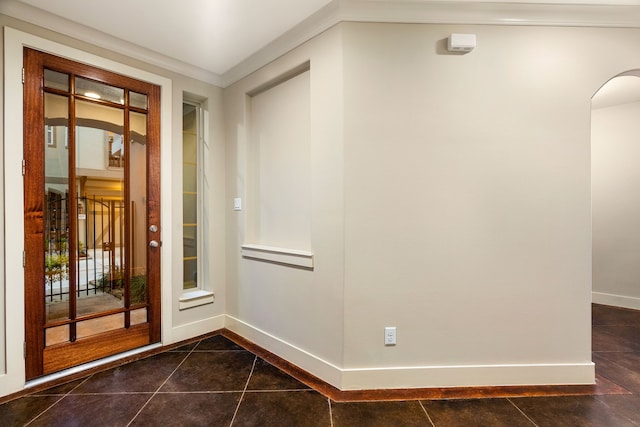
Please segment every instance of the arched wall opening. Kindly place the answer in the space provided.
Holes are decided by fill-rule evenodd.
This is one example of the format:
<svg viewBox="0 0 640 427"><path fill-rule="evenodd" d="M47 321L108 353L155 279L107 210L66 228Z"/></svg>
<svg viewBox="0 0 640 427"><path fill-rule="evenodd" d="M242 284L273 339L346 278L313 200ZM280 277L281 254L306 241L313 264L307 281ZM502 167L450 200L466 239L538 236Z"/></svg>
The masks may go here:
<svg viewBox="0 0 640 427"><path fill-rule="evenodd" d="M592 204L592 246L593 302L603 304L629 308L640 309L640 70L633 70L616 76L604 84L592 98L591 111L591 160Z"/></svg>

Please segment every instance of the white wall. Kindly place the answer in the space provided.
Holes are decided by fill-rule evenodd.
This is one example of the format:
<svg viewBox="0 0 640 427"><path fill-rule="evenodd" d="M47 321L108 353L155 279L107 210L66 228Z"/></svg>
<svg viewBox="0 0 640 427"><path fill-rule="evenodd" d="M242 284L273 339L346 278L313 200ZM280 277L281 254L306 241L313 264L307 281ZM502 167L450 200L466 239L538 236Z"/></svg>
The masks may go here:
<svg viewBox="0 0 640 427"><path fill-rule="evenodd" d="M354 371L346 387L374 384L381 368L402 367L408 373L391 380L397 385L453 385L584 382L592 381L590 336L589 101L594 92L611 74L626 66L602 40L615 34L606 30L476 26L349 24L345 28L345 196L346 202L345 369L370 368L369 375ZM448 54L444 48L448 34L457 32L477 34L478 48L466 55ZM398 346L383 347L383 326L398 327ZM629 32L630 39L638 41L638 33ZM555 367L567 364L559 373Z"/></svg>
<svg viewBox="0 0 640 427"><path fill-rule="evenodd" d="M310 71L305 71L252 96L250 100L251 134L251 154L250 179L252 184L247 199L247 205L250 210L249 219L248 242L268 246L311 251L310 235L311 231L310 204L311 199L310 176L310 141L311 137L310 120Z"/></svg>
<svg viewBox="0 0 640 427"><path fill-rule="evenodd" d="M344 251L343 245L342 102L341 30L334 28L243 80L225 89L224 100L227 143L227 228L228 232L227 261L227 300L228 328L332 383L339 384L334 366L342 364L343 346L343 315L342 306ZM243 258L240 253L240 245L257 243L314 252L314 270L309 270ZM284 167L278 175L298 182L289 182L283 190L301 199L292 201L293 210L279 206L277 222L264 221L262 209L274 203L286 203L273 181L260 181L260 168ZM263 95L250 96L288 76L310 61L310 70L263 93L270 99L256 100ZM270 149L285 149L285 153L271 151L284 166L279 166L258 150L262 143L272 143ZM273 237L272 230L288 223L294 224L293 236ZM290 150L283 144L273 147L281 137L294 144L296 135L300 135L299 145ZM241 197L246 203L242 211L233 211L232 199ZM268 200L251 203L256 192ZM272 227L256 234L255 221L262 227ZM304 123L304 111L295 111L296 107L308 111L308 123ZM296 129L293 135L281 131L289 126ZM252 103L258 114L252 122ZM288 100L284 107L277 104L282 100ZM278 110L267 114L270 107ZM254 241L265 237L272 240ZM255 178L257 186L250 186ZM267 100L267 105L257 105Z"/></svg>
<svg viewBox="0 0 640 427"><path fill-rule="evenodd" d="M640 309L640 170L638 163L640 156L640 102L631 102L592 110L592 195L593 213L593 283L594 301Z"/></svg>
<svg viewBox="0 0 640 427"><path fill-rule="evenodd" d="M229 214L229 253L235 255L229 265L229 313L260 343L343 389L516 384L586 383L595 381L591 353L590 98L611 77L640 65L640 31L624 29L344 23L224 91L229 149L229 198L246 192L247 119L244 110L246 92L311 56L311 83L322 82L333 89L334 104L344 123L344 147L334 143L333 154L344 161L344 175L332 191L344 191L344 204L324 204L326 212L344 208L344 223L337 214L337 226L344 226L344 299L337 298L300 272L240 259L237 248L244 242L244 215ZM316 57L329 37L341 37L328 58L342 62L343 72L332 75L316 75ZM446 53L446 38L453 32L476 33L479 47L465 56ZM327 356L333 330L340 327L339 312L344 309L344 343ZM398 344L392 348L383 346L383 326L397 326ZM343 242L322 248L312 241L313 253L320 257ZM332 173L335 167L325 162L314 174ZM303 364L311 352L323 365ZM326 319L332 323L319 328L308 320ZM312 109L312 118L325 117L325 109ZM342 251L331 256L338 263ZM315 311L320 300L324 313Z"/></svg>

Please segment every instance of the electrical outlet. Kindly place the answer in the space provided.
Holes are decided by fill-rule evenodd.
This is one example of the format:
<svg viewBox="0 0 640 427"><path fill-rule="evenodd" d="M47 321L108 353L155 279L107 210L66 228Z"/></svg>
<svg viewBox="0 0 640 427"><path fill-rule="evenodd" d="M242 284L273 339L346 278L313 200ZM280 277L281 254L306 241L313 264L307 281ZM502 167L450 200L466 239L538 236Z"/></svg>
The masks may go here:
<svg viewBox="0 0 640 427"><path fill-rule="evenodd" d="M384 341L385 345L389 346L396 345L396 327L385 327L385 332Z"/></svg>

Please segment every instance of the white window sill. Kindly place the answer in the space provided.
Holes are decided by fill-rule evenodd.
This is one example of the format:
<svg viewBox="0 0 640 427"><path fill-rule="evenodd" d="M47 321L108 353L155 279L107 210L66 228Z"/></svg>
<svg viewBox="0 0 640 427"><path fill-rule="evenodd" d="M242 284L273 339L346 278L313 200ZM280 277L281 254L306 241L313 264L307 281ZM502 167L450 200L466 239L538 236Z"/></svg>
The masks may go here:
<svg viewBox="0 0 640 427"><path fill-rule="evenodd" d="M312 270L314 267L314 255L312 252L300 250L280 248L268 246L249 244L241 245L241 253L244 258L275 263L285 265L304 268Z"/></svg>
<svg viewBox="0 0 640 427"><path fill-rule="evenodd" d="M186 292L180 297L179 302L179 309L182 310L191 308L203 305L210 304L214 303L215 296L213 292L201 290L191 290Z"/></svg>

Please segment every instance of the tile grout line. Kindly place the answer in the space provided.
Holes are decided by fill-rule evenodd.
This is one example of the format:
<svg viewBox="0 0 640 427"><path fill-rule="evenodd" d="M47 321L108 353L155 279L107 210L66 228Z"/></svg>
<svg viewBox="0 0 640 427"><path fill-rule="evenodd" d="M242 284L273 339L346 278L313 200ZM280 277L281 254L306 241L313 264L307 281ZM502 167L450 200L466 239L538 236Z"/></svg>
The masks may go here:
<svg viewBox="0 0 640 427"><path fill-rule="evenodd" d="M200 340L194 347L194 348L190 350L180 363L175 368L152 394L132 418L126 426L129 427L132 423L146 407L153 398L153 397L157 395L159 391L167 382L171 377L180 367L193 352L201 342Z"/></svg>
<svg viewBox="0 0 640 427"><path fill-rule="evenodd" d="M110 396L127 395L131 395L152 394L150 395L156 394L155 392L133 391L121 391L115 392L90 392L74 393L74 396ZM61 397L67 396L66 394Z"/></svg>
<svg viewBox="0 0 640 427"><path fill-rule="evenodd" d="M419 404L423 410L428 419L431 424L432 427L435 427L435 424L428 413L428 412L424 406L421 400L417 400Z"/></svg>
<svg viewBox="0 0 640 427"><path fill-rule="evenodd" d="M528 421L532 423L533 426L538 427L539 427L524 411L511 400L511 398L506 398L506 400L520 412Z"/></svg>
<svg viewBox="0 0 640 427"><path fill-rule="evenodd" d="M304 388L306 389L269 389L259 390L261 389L246 390L246 393L267 393L288 392L293 392L291 393L298 392L302 393L305 392L311 392L316 391L312 389L308 389Z"/></svg>
<svg viewBox="0 0 640 427"><path fill-rule="evenodd" d="M631 351L621 351L613 352L615 351L611 351L607 352L592 352L594 353L598 356L603 358L610 363L614 364L618 367L628 370L632 370L615 360L613 360L609 358L605 355L597 354L600 353L608 353L606 354L613 353L618 354L622 353L626 355L626 354L631 353L637 353L639 352ZM614 381L604 375L600 374L602 376L614 382L616 381Z"/></svg>
<svg viewBox="0 0 640 427"><path fill-rule="evenodd" d="M95 375L89 375L82 381L62 396L52 404L23 426L25 427L31 424L52 408L62 401L65 397L69 396L72 392L82 385Z"/></svg>
<svg viewBox="0 0 640 427"><path fill-rule="evenodd" d="M598 356L603 358L606 361L612 364L616 367L625 371L628 371L632 373L636 371L628 367L627 367L620 363L607 357L606 355L602 355L598 354ZM615 379L609 378L605 373L601 373L597 375L599 375L603 378L611 382L621 388L629 392L633 395L636 393L633 393L625 386L619 383L621 382L613 380ZM637 353L632 351L629 352L625 351L623 352L604 352L607 353L624 353L622 354ZM598 397L598 395L596 394L593 396ZM598 352L592 352L595 353L600 353Z"/></svg>
<svg viewBox="0 0 640 427"><path fill-rule="evenodd" d="M605 399L602 398L605 397L601 395L597 395L593 397L595 398L595 399L604 405L608 408L613 410L613 409ZM634 425L640 425L632 419L625 415L621 414L621 416L628 420L630 422Z"/></svg>
<svg viewBox="0 0 640 427"><path fill-rule="evenodd" d="M255 367L258 357L257 355L254 355L254 359L250 373L245 384L245 386L239 400L230 423L229 426L230 427L232 426L234 422L240 406L241 404L247 389L255 368Z"/></svg>

